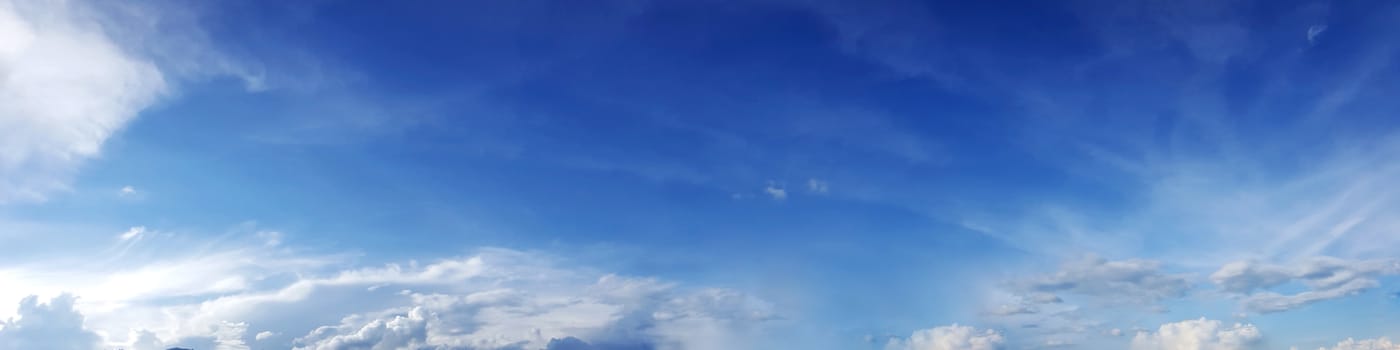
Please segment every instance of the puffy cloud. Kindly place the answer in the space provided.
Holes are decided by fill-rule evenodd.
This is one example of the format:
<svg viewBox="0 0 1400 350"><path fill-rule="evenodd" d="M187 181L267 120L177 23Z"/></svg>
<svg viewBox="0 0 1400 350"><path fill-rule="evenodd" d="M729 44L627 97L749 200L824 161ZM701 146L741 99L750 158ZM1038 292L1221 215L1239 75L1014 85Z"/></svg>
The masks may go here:
<svg viewBox="0 0 1400 350"><path fill-rule="evenodd" d="M772 317L763 303L732 291L712 289L688 292L676 290L674 286L652 280L605 275L591 285L581 286L571 293L509 289L496 289L467 294L409 293L412 305L346 317L340 325L321 327L296 340L299 349L316 350L363 348L451 348L482 349L525 348L592 349L589 344L611 344L606 348L688 349L733 347L712 342L730 340L747 325L753 325Z"/></svg>
<svg viewBox="0 0 1400 350"><path fill-rule="evenodd" d="M213 333L213 337L216 345L214 350L249 350L250 348L243 339L247 332L248 324L243 322L222 322Z"/></svg>
<svg viewBox="0 0 1400 350"><path fill-rule="evenodd" d="M334 350L349 349L410 349L427 348L428 317L426 309L419 307L413 309L405 315L395 315L387 319L375 319L361 326L345 325L338 327L325 327L319 328L306 337L296 340L307 344L295 349Z"/></svg>
<svg viewBox="0 0 1400 350"><path fill-rule="evenodd" d="M1400 343L1394 343L1387 338L1383 338L1357 340L1350 338L1340 342L1336 346L1329 348L1323 347L1318 350L1400 350Z"/></svg>
<svg viewBox="0 0 1400 350"><path fill-rule="evenodd" d="M42 200L48 192L66 188L66 182L80 163L97 155L105 141L166 92L166 83L163 74L151 61L134 56L122 49L102 27L82 17L78 2L62 1L22 1L0 0L0 180L0 202L19 200Z"/></svg>
<svg viewBox="0 0 1400 350"><path fill-rule="evenodd" d="M1139 332L1132 341L1131 346L1132 350L1237 350L1254 349L1261 345L1262 335L1257 328L1249 324L1241 324L1237 323L1231 326L1225 326L1219 321L1202 318L1197 320L1189 320L1161 325L1156 332Z"/></svg>
<svg viewBox="0 0 1400 350"><path fill-rule="evenodd" d="M700 349L749 347L775 317L770 303L729 289L688 287L651 278L617 276L559 262L559 258L547 254L485 248L472 255L426 263L389 264L376 267L346 268L347 259L331 256L297 256L295 247L267 246L255 230L246 234L243 245L198 248L175 233L158 240L117 241L107 254L92 255L100 264L78 266L76 271L48 268L38 262L26 267L0 269L0 285L32 287L39 294L69 289L84 297L77 306L87 317L77 316L69 330L90 329L106 338L86 338L109 348L162 350L171 347L203 349L289 348L322 349L354 348L355 344L385 348L546 348L554 340L558 349L573 349L569 336L596 348ZM28 308L6 325L4 338L28 328L12 327L26 321L39 322L42 316L31 316ZM55 299L55 309L73 311L71 299ZM187 247L186 251L166 249L172 246Z"/></svg>
<svg viewBox="0 0 1400 350"><path fill-rule="evenodd" d="M954 324L953 325L915 331L908 339L893 339L886 345L885 350L989 350L1002 349L1005 341L1001 333L994 330L979 330L973 327Z"/></svg>
<svg viewBox="0 0 1400 350"><path fill-rule="evenodd" d="M1329 257L1315 257L1290 266L1263 263L1254 261L1243 261L1226 264L1209 277L1225 291L1239 294L1246 309L1263 313L1286 311L1320 301L1353 295L1378 286L1377 276L1400 274L1400 262L1392 260L1346 260ZM1268 289L1295 281L1300 282L1307 290L1289 295L1268 291Z"/></svg>
<svg viewBox="0 0 1400 350"><path fill-rule="evenodd" d="M93 350L98 348L101 340L97 334L84 328L84 317L74 309L75 297L65 294L52 299L47 303L39 303L37 295L26 297L20 303L18 311L18 319L12 318L4 322L0 322L0 348L9 349Z"/></svg>
<svg viewBox="0 0 1400 350"><path fill-rule="evenodd" d="M142 330L133 332L129 337L131 341L126 348L133 350L163 350L167 348L161 340L152 332Z"/></svg>
<svg viewBox="0 0 1400 350"><path fill-rule="evenodd" d="M1037 277L1021 283L1020 287L1042 302L1053 302L1059 299L1050 293L1066 292L1099 298L1110 303L1130 303L1149 304L1168 299L1182 297L1190 288L1190 284L1185 277L1161 272L1160 262L1136 259L1111 261L1095 256L1088 256L1082 259L1074 260L1061 265L1060 270L1050 275Z"/></svg>

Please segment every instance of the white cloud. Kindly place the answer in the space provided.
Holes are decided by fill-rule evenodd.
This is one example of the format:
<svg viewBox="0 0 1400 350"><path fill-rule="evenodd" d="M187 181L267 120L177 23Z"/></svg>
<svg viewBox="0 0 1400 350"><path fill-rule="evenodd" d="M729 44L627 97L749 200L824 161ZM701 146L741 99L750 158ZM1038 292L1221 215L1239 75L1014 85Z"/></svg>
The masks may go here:
<svg viewBox="0 0 1400 350"><path fill-rule="evenodd" d="M0 180L0 202L20 200L42 200L50 192L67 188L67 182L81 162L97 156L105 141L166 92L166 83L161 72L152 62L133 56L118 46L102 28L78 15L77 3L65 1L22 1L0 0Z"/></svg>
<svg viewBox="0 0 1400 350"><path fill-rule="evenodd" d="M26 286L29 290L0 290L0 298L10 293L46 294L67 290L83 297L76 307L88 317L76 323L103 335L104 346L159 350L174 346L202 349L247 349L254 340L259 348L292 348L294 339L308 349L334 349L350 343L407 344L448 347L496 348L517 345L540 349L554 344L564 350L575 341L598 346L643 346L656 349L746 348L775 316L769 303L729 289L686 287L654 279L617 276L563 263L551 255L499 249L484 249L473 255L423 264L412 262L365 268L330 268L347 261L333 256L297 256L293 247L269 247L256 232L248 232L238 245L204 247L181 240L183 236L170 234L169 239L121 241L112 249L91 258L99 263L60 268L63 264L36 263L0 270L0 286ZM258 327L259 334L248 333L250 325Z"/></svg>
<svg viewBox="0 0 1400 350"><path fill-rule="evenodd" d="M142 226L136 226L131 228L119 235L119 239L123 241L127 241L141 238L147 231L146 227Z"/></svg>
<svg viewBox="0 0 1400 350"><path fill-rule="evenodd" d="M908 339L893 339L886 345L885 350L989 350L1002 349L1005 342L1004 338L999 332L992 330L978 330L972 327L954 324L950 326L945 326L915 331Z"/></svg>
<svg viewBox="0 0 1400 350"><path fill-rule="evenodd" d="M1135 259L1112 261L1094 256L1087 256L1081 259L1072 260L1062 265L1059 270L1053 274L1030 279L1019 284L1026 293L1054 293L1067 292L1096 298L1101 301L1109 303L1127 303L1150 304L1169 299L1182 297L1190 288L1190 284L1185 277L1162 272L1160 264L1155 261ZM1049 301L1058 300L1045 295L1038 297Z"/></svg>
<svg viewBox="0 0 1400 350"><path fill-rule="evenodd" d="M1308 28L1306 37L1309 44L1314 44L1319 36L1320 37L1327 29L1329 27L1326 25L1313 25Z"/></svg>
<svg viewBox="0 0 1400 350"><path fill-rule="evenodd" d="M829 183L826 181L813 178L808 180L807 185L808 191L812 193L825 194L829 192Z"/></svg>
<svg viewBox="0 0 1400 350"><path fill-rule="evenodd" d="M428 331L428 311L420 307L414 308L405 315L393 315L386 319L374 319L360 327L350 324L334 327L326 327L318 328L309 335L296 341L304 343L295 349L336 350L361 348L382 349L414 349L430 347L427 337ZM346 322L355 322L352 318Z"/></svg>
<svg viewBox="0 0 1400 350"><path fill-rule="evenodd" d="M784 188L778 187L772 182L770 181L766 187L764 188L764 192L774 200L782 200L787 198L787 192Z"/></svg>
<svg viewBox="0 0 1400 350"><path fill-rule="evenodd" d="M216 327L213 333L213 337L216 345L214 350L250 350L243 339L246 334L248 325L242 322L223 322Z"/></svg>
<svg viewBox="0 0 1400 350"><path fill-rule="evenodd" d="M405 306L353 315L342 320L341 325L320 327L297 339L298 349L343 349L361 346L380 348L421 348L425 347L493 349L520 346L531 348L545 347L554 341L571 337L585 339L589 342L664 349L688 349L733 348L743 325L754 325L772 317L764 303L732 291L713 289L687 292L654 280L605 275L592 284L575 288L572 292L516 289L494 289L462 294L430 293L407 293L412 302Z"/></svg>
<svg viewBox="0 0 1400 350"><path fill-rule="evenodd" d="M31 296L21 300L18 312L18 318L12 318L4 322L0 322L0 348L9 349L93 350L99 347L99 335L84 328L84 317L73 309L75 297L65 294L52 299L47 303L39 303L37 297Z"/></svg>
<svg viewBox="0 0 1400 350"><path fill-rule="evenodd" d="M137 191L134 187L128 185L123 187L119 190L119 194L122 196L131 196L136 195Z"/></svg>
<svg viewBox="0 0 1400 350"><path fill-rule="evenodd" d="M1131 346L1132 350L1237 350L1256 349L1261 345L1262 335L1257 328L1249 324L1236 324L1226 327L1219 321L1202 318L1197 320L1189 320L1161 325L1156 332L1139 332L1132 341Z"/></svg>
<svg viewBox="0 0 1400 350"><path fill-rule="evenodd" d="M148 331L141 330L139 331L133 331L128 337L132 340L127 344L125 345L127 349L136 350L163 350L168 348L156 335Z"/></svg>
<svg viewBox="0 0 1400 350"><path fill-rule="evenodd" d="M1340 342L1335 346L1330 348L1324 347L1318 350L1400 350L1400 343L1394 343L1387 338L1383 338L1357 340L1350 338Z"/></svg>
<svg viewBox="0 0 1400 350"><path fill-rule="evenodd" d="M1285 311L1321 301L1352 295L1379 286L1378 276L1400 274L1400 261L1390 260L1347 260L1329 257L1314 257L1289 266L1247 261L1232 262L1223 266L1210 276L1211 280L1225 290L1240 296L1245 307L1251 311L1265 313ZM1294 281L1302 283L1308 289L1288 296L1267 290Z"/></svg>
<svg viewBox="0 0 1400 350"><path fill-rule="evenodd" d="M255 334L255 340L260 341L267 340L280 334L270 331L263 331Z"/></svg>

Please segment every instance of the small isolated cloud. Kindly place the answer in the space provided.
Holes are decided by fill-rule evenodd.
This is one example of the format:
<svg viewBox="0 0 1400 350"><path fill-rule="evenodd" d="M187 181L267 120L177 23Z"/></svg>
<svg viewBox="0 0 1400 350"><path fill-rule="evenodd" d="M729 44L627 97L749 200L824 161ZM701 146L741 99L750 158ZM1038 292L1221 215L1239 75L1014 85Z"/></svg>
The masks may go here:
<svg viewBox="0 0 1400 350"><path fill-rule="evenodd" d="M1313 25L1308 28L1307 33L1307 41L1311 44L1315 44L1316 40L1327 30L1328 26L1326 25Z"/></svg>
<svg viewBox="0 0 1400 350"><path fill-rule="evenodd" d="M885 346L885 350L992 350L1003 349L1005 339L999 332L992 330L979 330L973 327L954 324L949 326L945 326L915 331L908 339L893 339Z"/></svg>
<svg viewBox="0 0 1400 350"><path fill-rule="evenodd" d="M123 187L119 189L119 193L121 196L128 197L133 196L137 194L137 190L133 187L128 185Z"/></svg>
<svg viewBox="0 0 1400 350"><path fill-rule="evenodd" d="M278 333L270 331L264 331L257 333L255 336L255 340L260 341L261 341L274 337L278 335Z"/></svg>
<svg viewBox="0 0 1400 350"><path fill-rule="evenodd" d="M1258 349L1262 344L1262 335L1254 325L1237 323L1227 327L1219 321L1202 318L1197 320L1189 320L1161 325L1156 332L1138 332L1130 344L1132 350L1239 350Z"/></svg>
<svg viewBox="0 0 1400 350"><path fill-rule="evenodd" d="M1136 259L1112 261L1094 256L1087 257L1065 263L1053 274L1037 277L1018 283L1021 293L1034 296L1043 302L1054 302L1059 300L1053 293L1071 293L1095 298L1108 303L1128 303L1150 305L1164 300L1182 297L1190 288L1190 284L1184 276L1169 274L1162 272L1160 262Z"/></svg>
<svg viewBox="0 0 1400 350"><path fill-rule="evenodd" d="M774 200L783 200L787 198L787 191L783 188L778 186L774 183L770 181L766 187L765 186L764 192Z"/></svg>
<svg viewBox="0 0 1400 350"><path fill-rule="evenodd" d="M829 192L829 183L826 181L813 178L808 180L807 185L808 191L812 193L821 194L825 194Z"/></svg>
<svg viewBox="0 0 1400 350"><path fill-rule="evenodd" d="M129 241L131 240L140 239L147 231L146 227L142 226L136 226L130 228L126 231L119 235L119 239L123 241Z"/></svg>
<svg viewBox="0 0 1400 350"><path fill-rule="evenodd" d="M1367 339L1357 340L1350 338L1340 342L1336 346L1329 348L1324 347L1317 350L1400 350L1400 343L1395 343L1384 337L1376 339Z"/></svg>
<svg viewBox="0 0 1400 350"><path fill-rule="evenodd" d="M1255 261L1239 261L1226 264L1211 275L1210 279L1224 290L1240 297L1245 308L1251 312L1268 313L1286 311L1321 301L1353 295L1379 286L1379 276L1400 274L1400 261L1390 260L1346 260L1329 257L1316 257L1291 265L1282 265L1263 263ZM1308 289L1294 294L1280 294L1268 290L1290 282L1299 282Z"/></svg>
<svg viewBox="0 0 1400 350"><path fill-rule="evenodd" d="M46 304L39 302L36 296L28 296L20 302L17 319L13 318L0 323L0 349L41 349L64 350L92 350L98 348L101 338L95 333L84 328L84 317L73 309L75 297L65 294L54 298Z"/></svg>
<svg viewBox="0 0 1400 350"><path fill-rule="evenodd" d="M1001 316L1006 316L1026 314L1034 314L1039 312L1039 310L1031 305L1021 304L1002 304L990 310L990 314Z"/></svg>

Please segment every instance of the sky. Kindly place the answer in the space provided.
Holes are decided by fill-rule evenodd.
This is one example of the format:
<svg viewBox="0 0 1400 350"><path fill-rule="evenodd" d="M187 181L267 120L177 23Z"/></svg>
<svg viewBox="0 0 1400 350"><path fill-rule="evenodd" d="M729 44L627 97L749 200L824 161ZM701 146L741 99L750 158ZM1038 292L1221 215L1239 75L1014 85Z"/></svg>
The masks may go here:
<svg viewBox="0 0 1400 350"><path fill-rule="evenodd" d="M1110 349L1153 350L1400 350L1400 192L1388 182L1400 177L1400 65L1400 5L1392 1L1159 1L668 0L362 1L0 0L0 349L125 350L365 349L560 350L862 349L879 350Z"/></svg>

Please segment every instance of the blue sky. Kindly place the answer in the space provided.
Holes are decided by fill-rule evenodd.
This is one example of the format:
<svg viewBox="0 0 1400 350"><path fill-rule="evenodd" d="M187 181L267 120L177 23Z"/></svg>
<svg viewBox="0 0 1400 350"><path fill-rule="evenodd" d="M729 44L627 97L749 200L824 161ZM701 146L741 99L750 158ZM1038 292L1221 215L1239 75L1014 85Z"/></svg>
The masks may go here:
<svg viewBox="0 0 1400 350"><path fill-rule="evenodd" d="M144 349L785 349L1396 349L1400 322L1400 235L1395 234L1400 197L1388 182L1400 174L1395 92L1399 7L1388 2L1262 1L651 1L255 1L223 3L0 0L0 287L0 348Z"/></svg>

